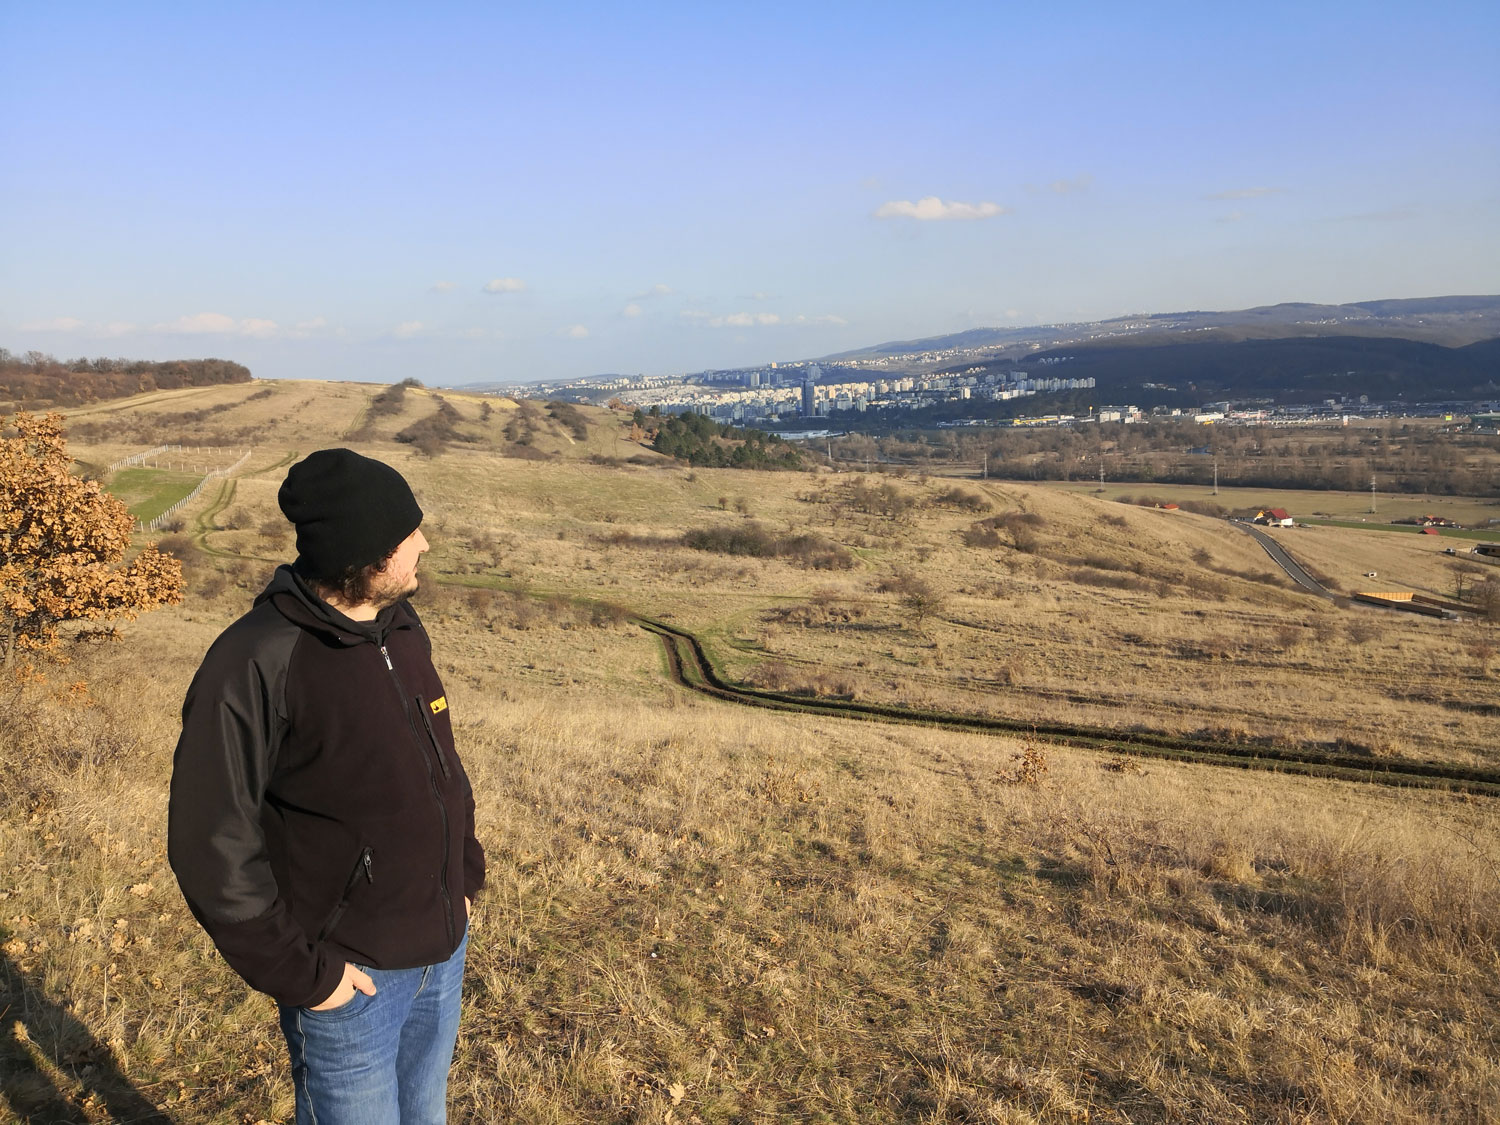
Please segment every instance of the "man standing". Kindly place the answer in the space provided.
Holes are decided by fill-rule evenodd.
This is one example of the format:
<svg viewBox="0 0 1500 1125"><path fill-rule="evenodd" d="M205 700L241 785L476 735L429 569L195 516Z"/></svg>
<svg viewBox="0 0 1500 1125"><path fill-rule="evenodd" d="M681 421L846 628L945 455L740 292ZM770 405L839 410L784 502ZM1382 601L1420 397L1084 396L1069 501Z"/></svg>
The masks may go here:
<svg viewBox="0 0 1500 1125"><path fill-rule="evenodd" d="M473 793L454 749L447 699L430 657L430 641L406 598L417 589L416 564L429 546L419 527L423 514L404 478L393 468L343 448L317 451L292 467L279 493L280 508L297 529L297 561L280 567L253 607L211 646L187 694L174 762L169 811L169 859L190 908L235 972L277 1001L292 1061L298 1125L401 1125L445 1121L447 1078L457 1033L469 905L484 880L484 854L475 837Z"/></svg>

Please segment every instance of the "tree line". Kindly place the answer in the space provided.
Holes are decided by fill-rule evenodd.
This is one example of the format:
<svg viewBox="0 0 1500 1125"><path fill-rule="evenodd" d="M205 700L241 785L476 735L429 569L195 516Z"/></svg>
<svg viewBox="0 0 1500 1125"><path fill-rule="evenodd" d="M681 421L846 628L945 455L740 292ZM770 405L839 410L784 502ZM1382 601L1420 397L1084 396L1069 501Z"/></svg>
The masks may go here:
<svg viewBox="0 0 1500 1125"><path fill-rule="evenodd" d="M1160 421L1135 425L1116 423L971 431L906 431L880 438L852 434L833 443L834 457L846 461L920 466L946 462L985 466L990 477L1024 480L1097 480L1102 465L1106 481L1169 484L1209 484L1216 468L1221 485L1320 490L1366 490L1374 474L1381 490L1457 495L1500 495L1500 439L1489 435L1392 420L1374 426L1305 428L1202 426L1191 421Z"/></svg>
<svg viewBox="0 0 1500 1125"><path fill-rule="evenodd" d="M236 362L214 358L184 360L152 361L102 357L62 360L35 350L18 355L0 347L0 399L21 408L79 405L153 391L188 387L250 382L251 370Z"/></svg>
<svg viewBox="0 0 1500 1125"><path fill-rule="evenodd" d="M687 462L694 467L724 467L769 470L801 470L806 467L801 456L784 438L755 429L738 429L728 424L718 423L705 415L689 412L661 415L651 446L656 451ZM648 422L647 417L637 410L633 424L640 426Z"/></svg>

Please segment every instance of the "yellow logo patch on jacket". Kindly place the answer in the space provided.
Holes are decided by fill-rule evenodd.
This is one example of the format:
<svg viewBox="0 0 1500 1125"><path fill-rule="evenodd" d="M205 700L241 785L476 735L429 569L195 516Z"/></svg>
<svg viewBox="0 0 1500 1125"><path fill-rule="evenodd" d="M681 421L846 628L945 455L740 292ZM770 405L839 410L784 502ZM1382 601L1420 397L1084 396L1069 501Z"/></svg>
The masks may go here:
<svg viewBox="0 0 1500 1125"><path fill-rule="evenodd" d="M447 709L446 696L432 700L429 705L433 714L437 714Z"/></svg>

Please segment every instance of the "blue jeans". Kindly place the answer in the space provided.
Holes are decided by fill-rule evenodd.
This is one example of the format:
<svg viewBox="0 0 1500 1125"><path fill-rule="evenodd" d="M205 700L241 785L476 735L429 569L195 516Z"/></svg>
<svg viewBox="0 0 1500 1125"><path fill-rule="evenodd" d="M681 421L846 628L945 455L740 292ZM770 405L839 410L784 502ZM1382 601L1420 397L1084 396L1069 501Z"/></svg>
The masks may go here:
<svg viewBox="0 0 1500 1125"><path fill-rule="evenodd" d="M359 965L373 980L377 991L373 997L357 991L346 1005L327 1011L280 1007L280 1023L289 1047L295 1091L297 1125L439 1125L446 1121L447 1081L459 1025L461 984L467 944L467 932L451 958L437 965L401 970L381 970Z"/></svg>

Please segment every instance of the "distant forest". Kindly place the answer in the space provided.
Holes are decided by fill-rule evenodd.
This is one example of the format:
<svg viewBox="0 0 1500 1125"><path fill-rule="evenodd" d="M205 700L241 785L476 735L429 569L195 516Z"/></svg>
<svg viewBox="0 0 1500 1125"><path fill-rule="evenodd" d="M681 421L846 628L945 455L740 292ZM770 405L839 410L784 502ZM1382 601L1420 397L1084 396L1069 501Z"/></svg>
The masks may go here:
<svg viewBox="0 0 1500 1125"><path fill-rule="evenodd" d="M172 360L159 362L113 358L59 360L42 352L30 351L20 356L0 347L0 403L10 403L12 408L29 409L76 406L150 391L249 382L252 372L241 364L219 359Z"/></svg>

